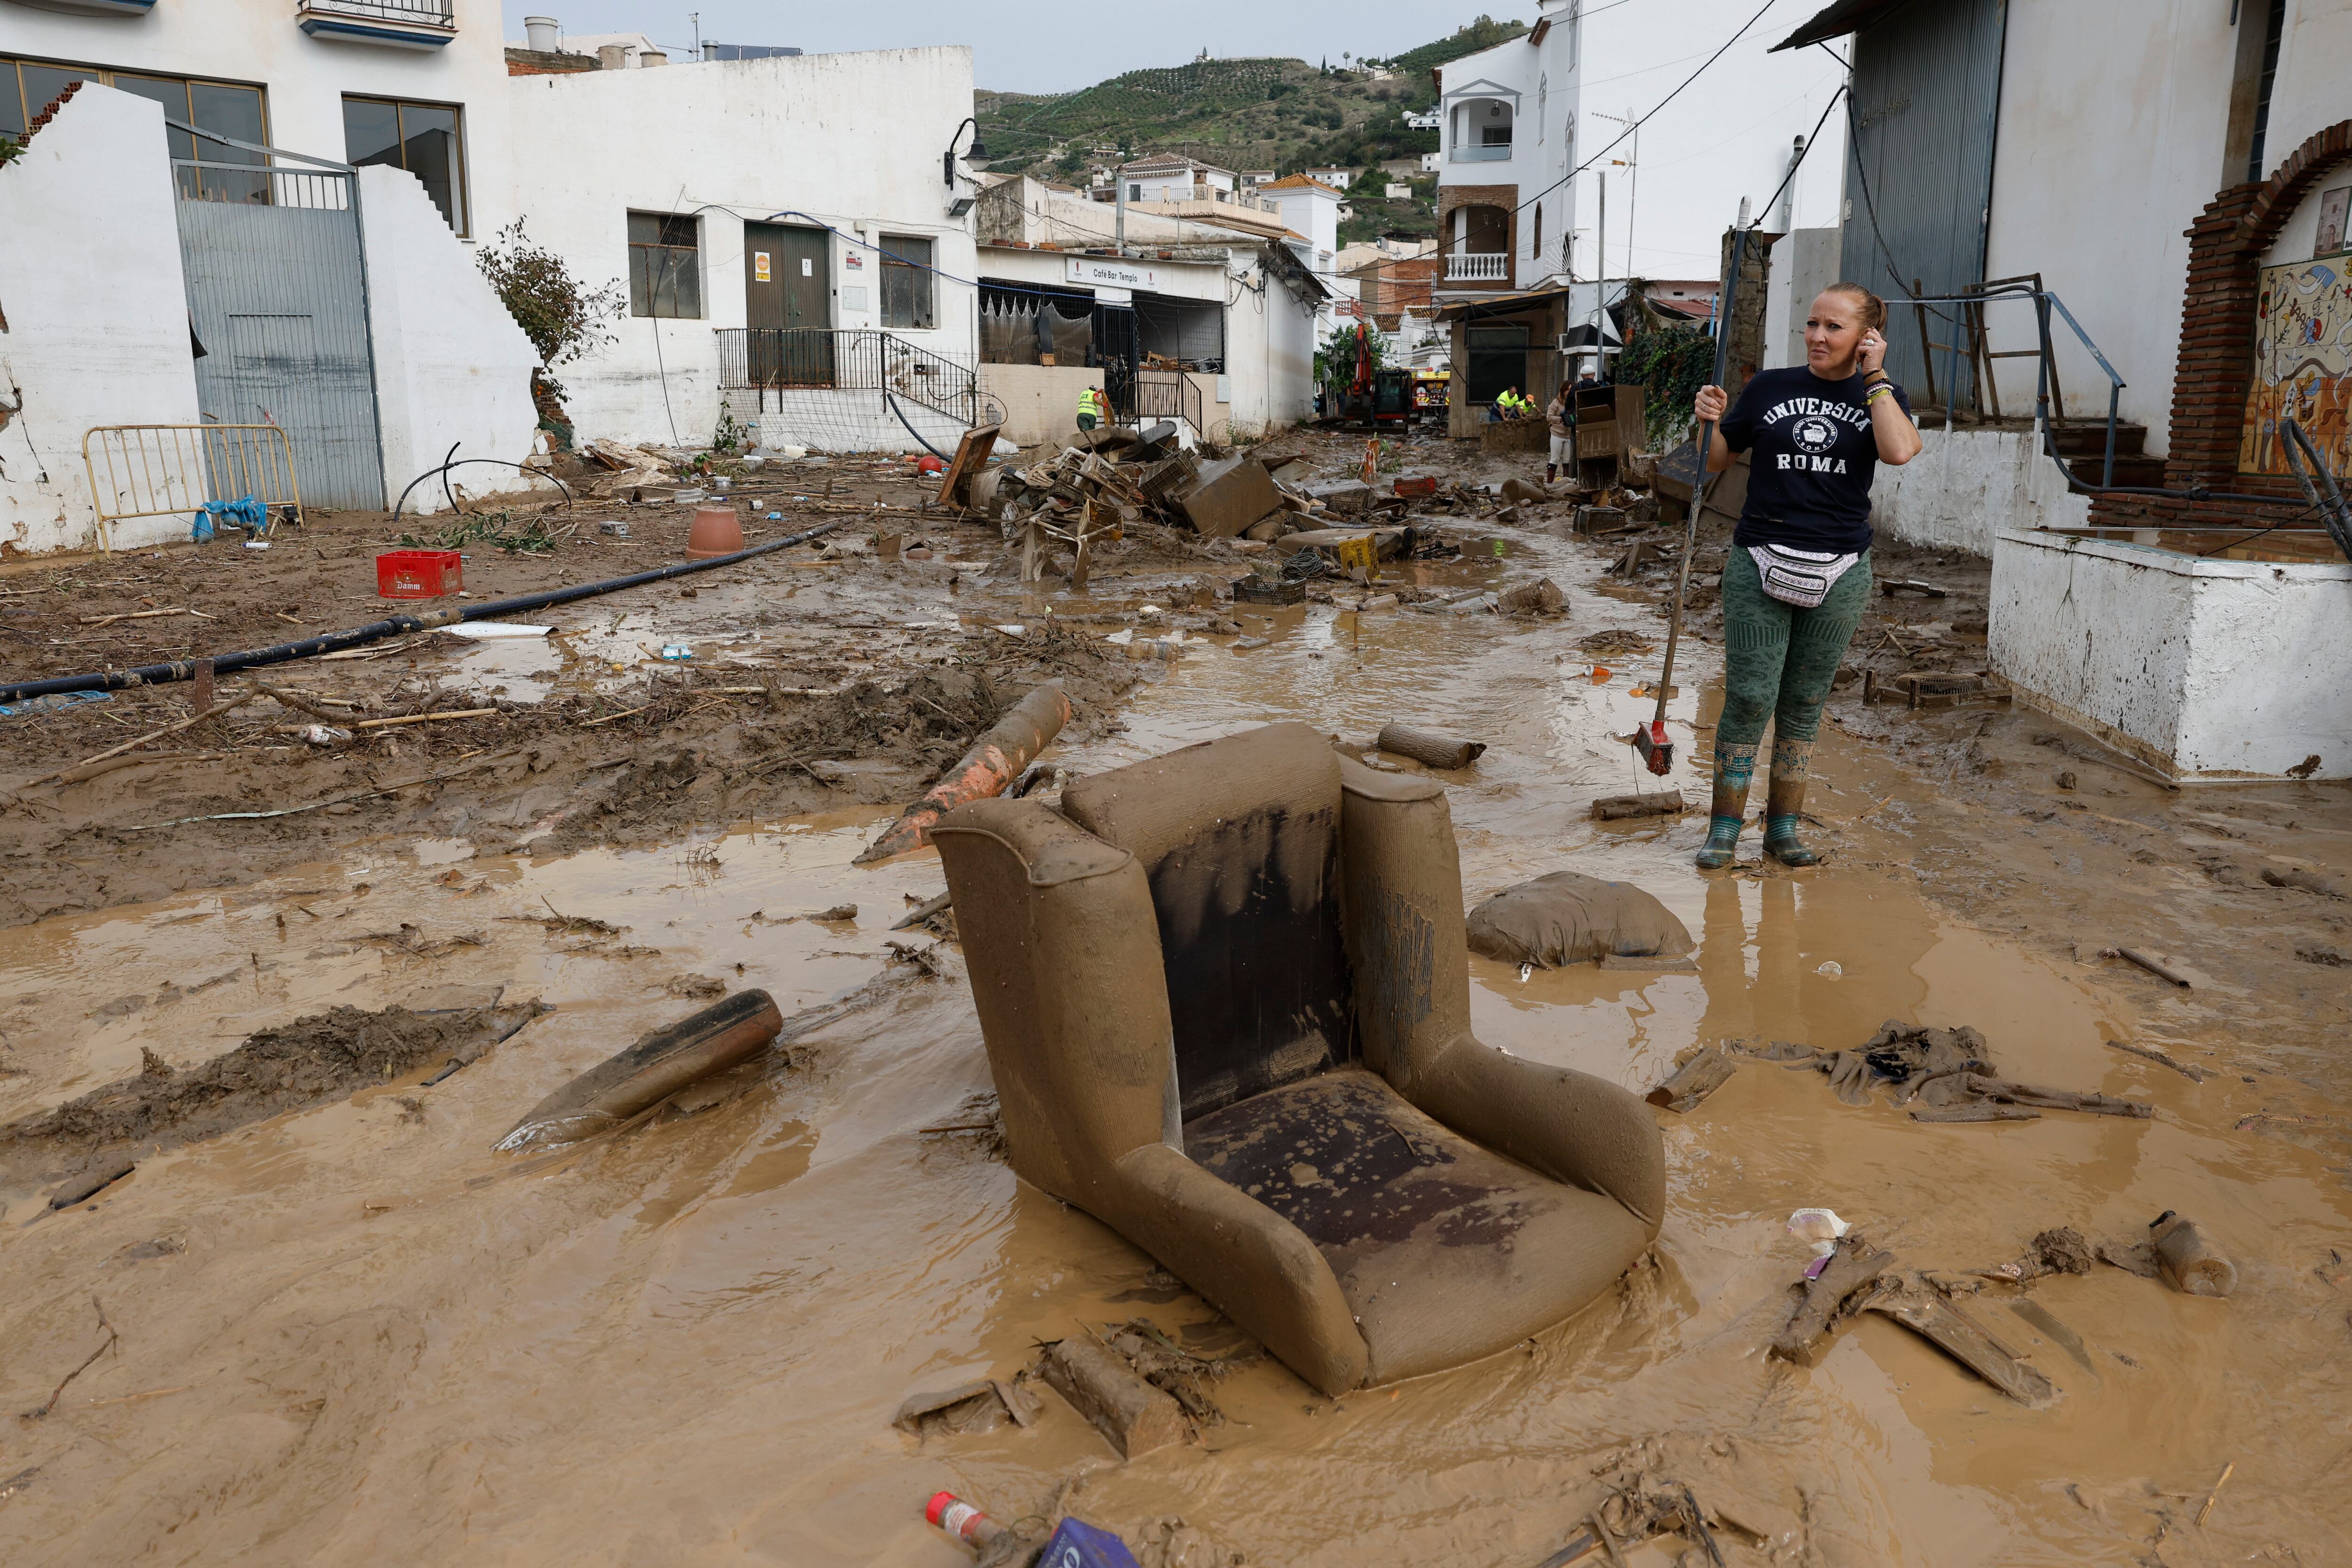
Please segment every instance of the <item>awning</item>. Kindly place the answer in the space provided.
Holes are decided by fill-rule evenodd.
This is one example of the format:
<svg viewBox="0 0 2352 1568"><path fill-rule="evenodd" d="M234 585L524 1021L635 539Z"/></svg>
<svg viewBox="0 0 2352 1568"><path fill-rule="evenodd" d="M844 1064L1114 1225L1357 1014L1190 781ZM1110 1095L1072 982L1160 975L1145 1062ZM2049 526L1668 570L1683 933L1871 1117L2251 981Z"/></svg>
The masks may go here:
<svg viewBox="0 0 2352 1568"><path fill-rule="evenodd" d="M1446 305L1438 310L1435 319L1441 322L1472 319L1496 315L1507 315L1565 299L1570 291L1567 285L1549 287Z"/></svg>
<svg viewBox="0 0 2352 1568"><path fill-rule="evenodd" d="M1802 47L1858 32L1911 0L1835 0L1768 53Z"/></svg>

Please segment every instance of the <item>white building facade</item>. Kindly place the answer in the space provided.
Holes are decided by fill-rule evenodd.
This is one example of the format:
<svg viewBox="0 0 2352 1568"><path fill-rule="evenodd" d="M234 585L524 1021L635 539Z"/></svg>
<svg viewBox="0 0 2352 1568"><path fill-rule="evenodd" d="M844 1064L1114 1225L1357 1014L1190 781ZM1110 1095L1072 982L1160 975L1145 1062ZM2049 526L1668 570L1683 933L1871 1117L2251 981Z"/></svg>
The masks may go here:
<svg viewBox="0 0 2352 1568"><path fill-rule="evenodd" d="M1455 298L1531 288L1566 272L1574 215L1580 29L1579 0L1541 0L1537 25L1524 37L1448 63L1440 71L1439 223L1441 242L1450 260L1439 288Z"/></svg>
<svg viewBox="0 0 2352 1568"><path fill-rule="evenodd" d="M116 424L272 422L286 427L310 505L385 507L458 440L461 455L521 465L546 445L530 385L538 356L480 277L474 256L517 219L588 288L609 287L623 303L605 342L554 371L575 435L704 445L728 417L782 440L901 449L939 443L976 410L977 290L971 228L970 52L959 47L692 63L615 46L607 70L571 55L557 68L510 62L491 0L218 0L69 6L0 0L0 136L16 142L67 87L76 93L0 172L0 290L13 331L0 339L0 369L25 400L0 461L0 539L26 551L87 546L100 507L79 458L85 432ZM148 172L175 191L184 231L277 225L260 286L320 295L307 304L230 296L248 283L186 254ZM145 344L131 375L92 377L91 343ZM285 232L331 228L341 271L305 263ZM136 320L159 299L173 302L181 327L168 352ZM107 263L64 274L68 247L35 240L80 232ZM304 424L317 383L341 377L341 401ZM132 538L185 529L184 517L129 524ZM27 319L28 300L52 299L59 319ZM475 467L468 487L495 487L492 467ZM268 396L246 394L269 373L282 378ZM123 152L146 142L152 172Z"/></svg>
<svg viewBox="0 0 2352 1568"><path fill-rule="evenodd" d="M1324 284L1299 259L1296 244L1196 219L1129 209L1123 256L1098 204L1040 182L1014 177L991 184L977 210L982 304L981 384L1004 406L1006 436L1023 444L1067 439L1075 431L1077 395L1086 386L1105 388L1116 409L1143 421L1177 417L1196 434L1221 442L1271 434L1312 415L1315 316L1328 299Z"/></svg>

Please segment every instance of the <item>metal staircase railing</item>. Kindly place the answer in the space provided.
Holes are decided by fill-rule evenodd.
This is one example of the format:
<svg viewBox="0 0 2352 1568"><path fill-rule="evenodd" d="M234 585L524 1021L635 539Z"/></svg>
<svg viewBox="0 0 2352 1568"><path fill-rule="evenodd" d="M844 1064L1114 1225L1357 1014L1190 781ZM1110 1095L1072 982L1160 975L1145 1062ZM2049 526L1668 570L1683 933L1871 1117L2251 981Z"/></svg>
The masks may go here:
<svg viewBox="0 0 2352 1568"><path fill-rule="evenodd" d="M776 394L780 410L782 393L818 391L879 393L886 402L902 402L970 427L1003 421L1003 403L980 386L978 368L883 329L752 328L715 329L720 352L720 391L758 394L760 412L766 412L770 394Z"/></svg>

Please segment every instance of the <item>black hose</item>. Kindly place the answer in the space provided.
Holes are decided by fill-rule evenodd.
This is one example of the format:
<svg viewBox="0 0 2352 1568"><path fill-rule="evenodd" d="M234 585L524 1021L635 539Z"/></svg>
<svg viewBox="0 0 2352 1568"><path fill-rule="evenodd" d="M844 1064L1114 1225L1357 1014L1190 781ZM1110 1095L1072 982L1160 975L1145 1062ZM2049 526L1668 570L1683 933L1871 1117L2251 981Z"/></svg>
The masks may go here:
<svg viewBox="0 0 2352 1568"><path fill-rule="evenodd" d="M354 629L211 658L215 675L339 652L401 633L436 629L460 622L512 615L729 565L800 544L837 529L847 519L837 519L798 534L717 558L680 562L668 567L582 585L551 590L484 603L398 615ZM0 685L0 704L37 696L82 691L118 689L192 679L198 661L189 660Z"/></svg>
<svg viewBox="0 0 2352 1568"><path fill-rule="evenodd" d="M2281 421L2282 444L2289 467L2314 509L2321 513L2326 528L2347 559L2352 559L2352 511L2315 444L2295 419L2288 418Z"/></svg>
<svg viewBox="0 0 2352 1568"><path fill-rule="evenodd" d="M952 459L931 445L912 424L886 389L881 394L886 403L897 416L901 423L926 451L944 463L951 463Z"/></svg>

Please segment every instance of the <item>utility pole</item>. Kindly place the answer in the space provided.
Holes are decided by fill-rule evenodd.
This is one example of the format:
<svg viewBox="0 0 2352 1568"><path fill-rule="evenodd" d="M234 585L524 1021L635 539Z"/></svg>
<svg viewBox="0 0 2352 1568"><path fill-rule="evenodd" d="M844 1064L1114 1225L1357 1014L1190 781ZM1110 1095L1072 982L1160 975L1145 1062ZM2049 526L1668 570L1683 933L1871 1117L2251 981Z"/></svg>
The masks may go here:
<svg viewBox="0 0 2352 1568"><path fill-rule="evenodd" d="M1626 271L1629 277L1633 275L1633 225L1638 198L1638 159L1640 119L1631 107L1622 117L1595 110L1595 116L1630 126L1632 132L1632 145L1625 158L1610 160L1611 165L1625 168L1629 171L1630 186L1626 228L1626 240L1628 257Z"/></svg>
<svg viewBox="0 0 2352 1568"><path fill-rule="evenodd" d="M1802 135L1793 138L1792 150L1782 193L1774 221L1774 227L1783 235L1793 230L1794 175L1806 152L1806 141Z"/></svg>
<svg viewBox="0 0 2352 1568"><path fill-rule="evenodd" d="M1608 367L1605 353L1606 189L1605 170L1595 172L1599 203L1596 253L1600 259L1597 268L1592 349L1597 380L1605 378Z"/></svg>
<svg viewBox="0 0 2352 1568"><path fill-rule="evenodd" d="M699 32L699 23L698 11L689 13L694 37L695 59L699 63L703 57L702 43Z"/></svg>
<svg viewBox="0 0 2352 1568"><path fill-rule="evenodd" d="M1123 259L1128 254L1125 235L1128 196L1128 185L1124 173L1124 163L1114 163L1115 200L1115 243L1118 253Z"/></svg>

